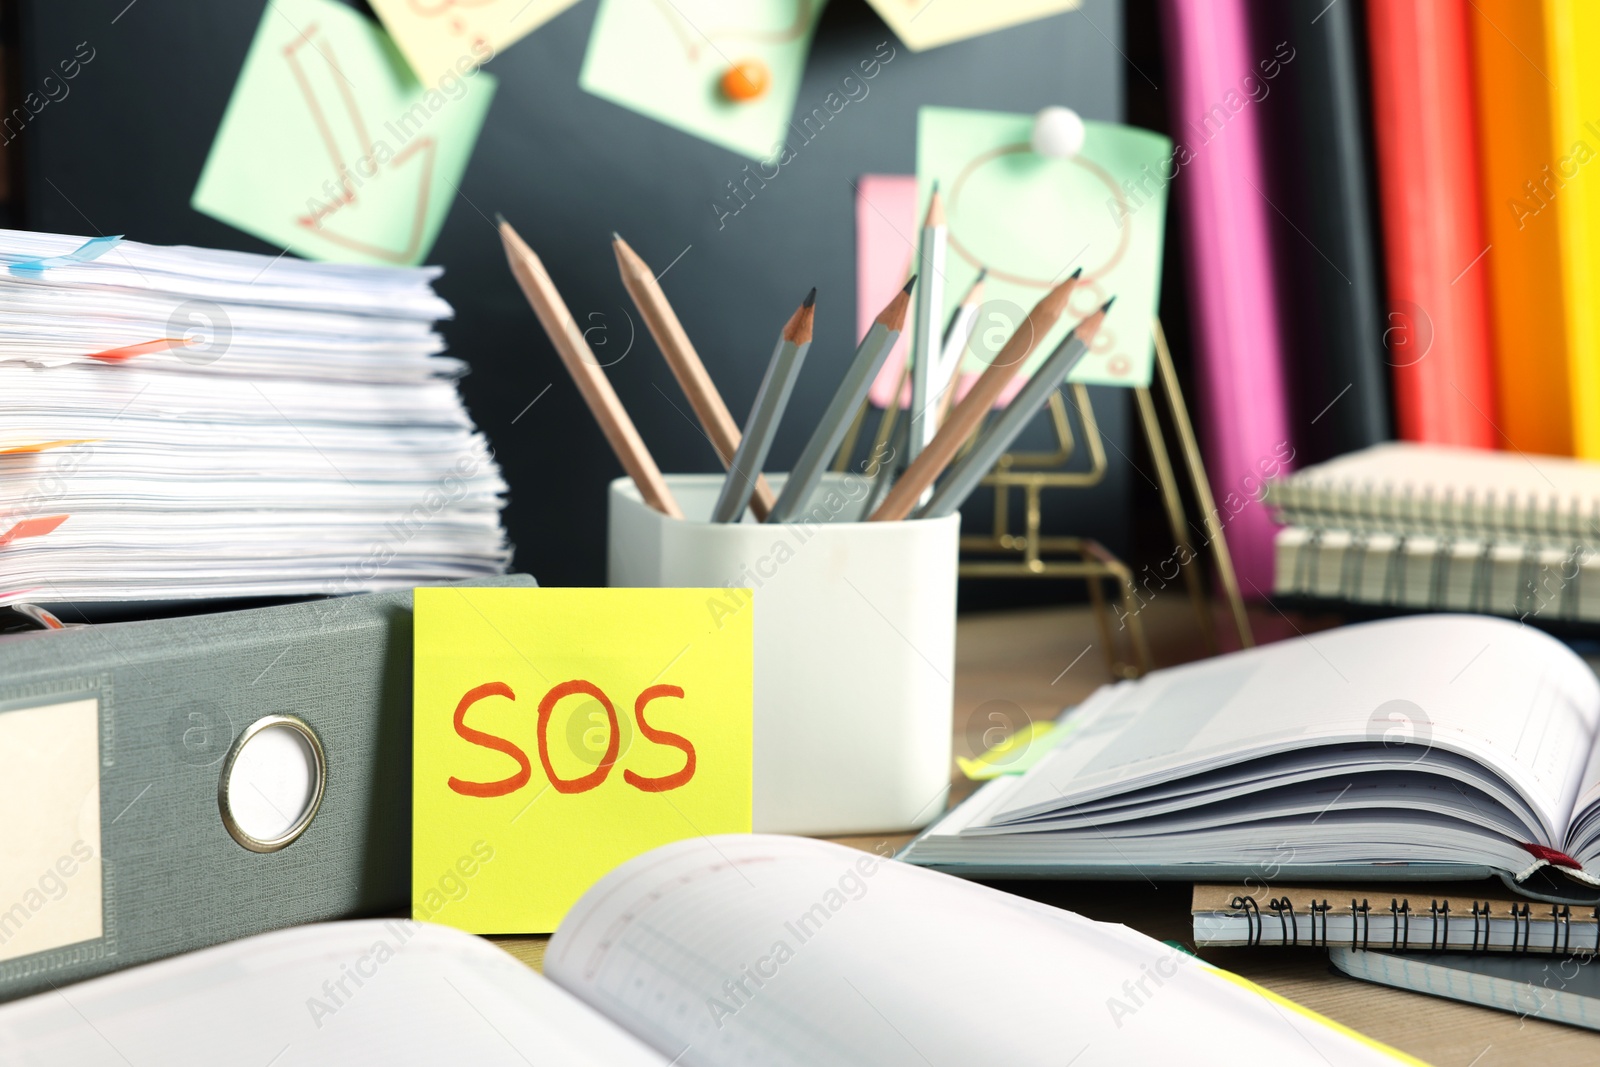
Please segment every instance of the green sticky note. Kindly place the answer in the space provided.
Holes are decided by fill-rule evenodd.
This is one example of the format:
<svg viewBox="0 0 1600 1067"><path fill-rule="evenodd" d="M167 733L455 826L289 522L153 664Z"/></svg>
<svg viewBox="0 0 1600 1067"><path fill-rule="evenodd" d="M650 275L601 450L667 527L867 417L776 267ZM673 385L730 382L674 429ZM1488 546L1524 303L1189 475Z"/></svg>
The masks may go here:
<svg viewBox="0 0 1600 1067"><path fill-rule="evenodd" d="M271 0L266 9L192 199L193 208L308 258L380 264L417 264L429 253L449 209L494 92L494 78L480 71L463 76L452 70L430 85L420 84L379 24L332 0Z"/></svg>
<svg viewBox="0 0 1600 1067"><path fill-rule="evenodd" d="M584 90L746 156L780 164L814 28L826 0L746 0L734 5L722 0L601 0L579 81ZM767 85L756 98L742 102L728 99L719 84L730 65L753 61L766 73ZM837 112L828 107L827 95L815 102L826 122ZM839 109L848 101L842 89L835 91Z"/></svg>
<svg viewBox="0 0 1600 1067"><path fill-rule="evenodd" d="M1031 150L1032 115L927 107L919 113L917 176L921 219L936 179L945 200L949 231L944 294L948 317L983 265L988 267L983 310L962 366L963 372L980 372L1028 310L1054 285L1081 265L1083 278L1063 319L1035 348L1024 374L1043 361L1072 326L1115 294L1117 300L1087 354L1069 380L1091 384L1149 386L1153 363L1151 322L1157 312L1167 189L1175 167L1171 141L1163 135L1119 124L1088 121L1082 153L1072 159L1044 158Z"/></svg>
<svg viewBox="0 0 1600 1067"><path fill-rule="evenodd" d="M549 933L589 886L622 862L671 841L752 829L753 627L751 611L714 620L706 613L707 589L479 588L417 588L414 602L413 917L480 933Z"/></svg>

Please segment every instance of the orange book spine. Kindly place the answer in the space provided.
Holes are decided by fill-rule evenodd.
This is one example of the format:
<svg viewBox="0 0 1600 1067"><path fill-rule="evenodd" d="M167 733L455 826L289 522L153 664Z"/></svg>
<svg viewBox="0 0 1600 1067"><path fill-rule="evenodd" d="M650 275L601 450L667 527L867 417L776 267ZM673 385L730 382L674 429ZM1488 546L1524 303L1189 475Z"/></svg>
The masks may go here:
<svg viewBox="0 0 1600 1067"><path fill-rule="evenodd" d="M1484 257L1493 325L1493 361L1499 428L1510 448L1531 453L1572 455L1574 435L1565 298L1561 283L1561 234L1551 173L1563 156L1554 143L1552 84L1547 78L1545 7L1527 0L1475 0L1470 22L1476 71L1483 217L1490 253Z"/></svg>

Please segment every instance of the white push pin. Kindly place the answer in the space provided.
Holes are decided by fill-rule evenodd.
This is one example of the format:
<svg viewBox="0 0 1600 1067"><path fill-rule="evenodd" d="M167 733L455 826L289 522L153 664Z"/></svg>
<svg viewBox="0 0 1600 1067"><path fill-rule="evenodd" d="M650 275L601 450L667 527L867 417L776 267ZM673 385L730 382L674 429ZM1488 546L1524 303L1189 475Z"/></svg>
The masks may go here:
<svg viewBox="0 0 1600 1067"><path fill-rule="evenodd" d="M1071 159L1080 153L1084 144L1086 132L1084 122L1075 110L1062 106L1048 106L1039 111L1035 118L1031 136L1032 149L1039 155L1052 158Z"/></svg>

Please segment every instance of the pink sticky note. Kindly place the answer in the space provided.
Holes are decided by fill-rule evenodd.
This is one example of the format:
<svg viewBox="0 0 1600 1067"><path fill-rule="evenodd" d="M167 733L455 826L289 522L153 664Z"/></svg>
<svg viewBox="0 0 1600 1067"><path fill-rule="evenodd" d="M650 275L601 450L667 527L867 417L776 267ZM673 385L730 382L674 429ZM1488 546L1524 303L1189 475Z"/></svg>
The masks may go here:
<svg viewBox="0 0 1600 1067"><path fill-rule="evenodd" d="M864 175L857 184L856 219L857 251L857 337L864 337L872 323L909 276L916 253L917 227L917 179L910 175ZM881 408L889 404L904 371L909 334L902 334L868 393L871 403ZM904 390L900 400L902 407L909 402L909 389Z"/></svg>

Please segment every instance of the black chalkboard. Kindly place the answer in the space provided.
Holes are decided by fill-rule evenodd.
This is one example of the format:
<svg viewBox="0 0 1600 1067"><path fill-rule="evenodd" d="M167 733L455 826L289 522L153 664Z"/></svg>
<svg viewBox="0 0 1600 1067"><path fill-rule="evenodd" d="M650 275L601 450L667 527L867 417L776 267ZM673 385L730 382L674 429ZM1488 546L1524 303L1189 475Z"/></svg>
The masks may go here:
<svg viewBox="0 0 1600 1067"><path fill-rule="evenodd" d="M608 243L615 228L658 270L683 253L662 282L737 419L747 411L778 329L810 286L819 286L816 341L768 465L780 470L796 456L855 348L853 181L860 173L909 173L915 166L915 110L925 104L1031 112L1052 102L1070 105L1090 119L1117 120L1123 116L1122 0L1088 0L1076 11L917 55L900 45L864 0L832 0L822 17L798 101L808 111L886 40L894 53L862 98L849 103L737 216L723 217L712 205L747 160L581 91L578 74L597 3L584 0L491 61L500 85L478 146L430 261L447 268L438 289L457 309L444 329L454 351L475 368L462 386L473 415L491 440L513 489L505 518L518 551L515 564L553 585L604 582L605 484L621 472L508 272L490 219L501 211L540 253L580 322L604 326L610 354L628 346L628 305ZM279 250L190 209L190 197L264 5L240 0L20 0L17 81L30 86L86 41L95 52L65 97L41 112L13 142L21 154L20 225L72 233L121 233L151 243L187 243L275 253ZM664 471L700 471L719 466L642 323L631 349L608 373ZM1115 551L1125 551L1130 471L1121 459L1131 432L1126 393L1096 389L1096 406L1114 467L1106 483L1093 491L1051 494L1047 522L1055 530L1099 537ZM988 528L988 496L982 492L965 517L969 528ZM1027 446L1045 444L1042 421Z"/></svg>

